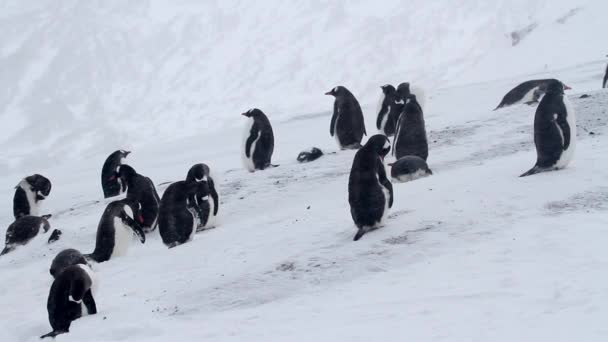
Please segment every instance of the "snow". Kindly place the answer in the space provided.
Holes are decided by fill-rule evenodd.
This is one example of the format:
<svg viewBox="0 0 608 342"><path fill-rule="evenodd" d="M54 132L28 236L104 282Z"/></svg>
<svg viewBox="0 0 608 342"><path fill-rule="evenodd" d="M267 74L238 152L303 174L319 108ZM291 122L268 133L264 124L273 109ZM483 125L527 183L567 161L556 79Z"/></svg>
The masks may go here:
<svg viewBox="0 0 608 342"><path fill-rule="evenodd" d="M153 180L162 194L167 182L181 180L193 163L206 162L213 170L221 201L217 228L200 232L186 244L167 250L156 231L142 244L134 240L127 255L93 266L98 285L95 296L99 313L74 321L69 334L58 336L56 341L364 341L603 341L607 334L608 278L602 276L607 265L608 181L607 155L608 91L599 89L605 68L603 23L608 4L603 1L464 1L456 3L388 0L382 4L305 1L255 3L247 1L200 2L190 1L87 2L42 0L32 4L12 0L0 5L0 83L0 119L6 130L0 141L0 199L6 206L0 213L0 227L12 223L11 204L15 184L26 175L40 172L54 183L42 213L52 213L51 226L64 232L60 240L48 246L46 233L0 258L0 341L35 341L50 329L45 304L52 280L47 270L57 252L70 247L89 254L94 249L97 224L107 203L98 184L101 167L108 154L119 148L133 151L126 162ZM341 83L359 97L368 129L374 126L379 85L407 81L420 84L427 92L426 120L432 176L394 186L394 204L383 227L353 242L356 229L350 217L347 192L348 177L355 150L338 151L328 131L333 101L322 92ZM567 93L577 114L578 138L574 160L563 170L519 178L536 160L532 134L534 107L522 105L491 111L509 89L525 80L556 77L575 89ZM242 110L254 106L265 110L275 132L275 168L249 174L240 163ZM327 153L312 163L298 164L295 159L303 148L314 145ZM510 33L537 25L513 47Z"/></svg>

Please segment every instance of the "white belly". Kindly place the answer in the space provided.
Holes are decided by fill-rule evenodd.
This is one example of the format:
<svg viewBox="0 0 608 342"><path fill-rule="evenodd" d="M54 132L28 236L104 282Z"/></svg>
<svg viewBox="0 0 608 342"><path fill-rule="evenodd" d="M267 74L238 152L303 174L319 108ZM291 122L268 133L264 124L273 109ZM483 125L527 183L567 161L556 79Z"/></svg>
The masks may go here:
<svg viewBox="0 0 608 342"><path fill-rule="evenodd" d="M564 95L564 103L566 108L567 114L567 121L570 128L570 143L568 149L564 150L560 158L557 162L555 166L557 168L564 168L570 163L573 158L576 147L577 132L576 121L576 114L574 109L568 99Z"/></svg>
<svg viewBox="0 0 608 342"><path fill-rule="evenodd" d="M513 104L526 103L532 101L534 98L534 93L538 88L539 87L535 87L533 88L525 94L523 98L515 103Z"/></svg>
<svg viewBox="0 0 608 342"><path fill-rule="evenodd" d="M114 219L115 237L115 241L114 248L111 255L111 258L126 255L129 247L133 239L133 234L131 228L123 224L122 220L116 216Z"/></svg>
<svg viewBox="0 0 608 342"><path fill-rule="evenodd" d="M409 174L401 175L396 178L392 178L394 180L401 183L412 181L421 178L428 176L428 173L424 170L417 170L416 172Z"/></svg>
<svg viewBox="0 0 608 342"><path fill-rule="evenodd" d="M336 119L336 120L334 124L334 138L336 142L341 149L343 148L342 144L339 138L337 130L338 130L338 124L340 117L338 112Z"/></svg>
<svg viewBox="0 0 608 342"><path fill-rule="evenodd" d="M255 172L255 166L253 162L253 152L255 149L256 144L260 137L261 132L258 133L258 136L250 146L249 155L249 159L246 153L247 141L251 133L251 129L254 123L254 119L249 117L247 124L245 125L245 129L243 137L243 141L242 160L244 167L251 172Z"/></svg>
<svg viewBox="0 0 608 342"><path fill-rule="evenodd" d="M40 210L39 205L36 201L36 196L34 192L30 189L30 186L28 182L24 179L19 183L19 187L20 187L25 191L27 200L30 207L30 215L33 216L40 216L39 214Z"/></svg>
<svg viewBox="0 0 608 342"><path fill-rule="evenodd" d="M378 177L378 182L384 194L385 200L385 207L382 215L379 221L378 220L378 225L381 225L384 221L388 215L389 209L389 207L390 191L380 183L379 179Z"/></svg>

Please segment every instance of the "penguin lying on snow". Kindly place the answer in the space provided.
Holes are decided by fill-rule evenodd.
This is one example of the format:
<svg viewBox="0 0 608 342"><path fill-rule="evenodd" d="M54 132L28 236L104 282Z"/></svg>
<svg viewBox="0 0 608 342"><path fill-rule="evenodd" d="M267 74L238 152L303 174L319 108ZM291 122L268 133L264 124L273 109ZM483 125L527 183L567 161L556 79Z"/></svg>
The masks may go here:
<svg viewBox="0 0 608 342"><path fill-rule="evenodd" d="M382 223L393 203L393 188L391 183L387 177L383 162L384 158L390 151L390 142L386 136L382 135L374 135L368 141L355 155L350 175L348 188L349 192L349 202L351 211L351 215L358 230L354 238L354 242L358 240L366 233L379 227Z"/></svg>
<svg viewBox="0 0 608 342"><path fill-rule="evenodd" d="M141 206L139 203L127 198L119 201L115 201L108 204L100 220L97 231L95 249L88 257L97 262L105 262L112 258L126 254L132 242L134 235L138 236L141 243L145 243L146 238L142 226L144 219L141 213Z"/></svg>
<svg viewBox="0 0 608 342"><path fill-rule="evenodd" d="M108 156L103 165L101 175L101 182L104 195L104 198L107 198L117 196L122 193L126 190L126 186L123 186L119 177L115 177L115 173L118 167L123 164L124 159L132 152L128 151L122 150L117 150Z"/></svg>
<svg viewBox="0 0 608 342"><path fill-rule="evenodd" d="M248 171L253 172L257 170L263 170L270 167L274 167L279 166L271 164L271 160L274 149L274 140L273 129L267 116L260 109L254 108L241 114L249 119L245 127L243 143L242 160L245 167Z"/></svg>
<svg viewBox="0 0 608 342"><path fill-rule="evenodd" d="M576 142L576 127L575 112L568 100L564 95L565 85L559 81L556 80L548 85L545 96L542 99L536 111L534 123L534 138L537 154L537 161L533 168L520 176L521 177L532 175L541 172L559 169L566 167L572 159L574 153Z"/></svg>
<svg viewBox="0 0 608 342"><path fill-rule="evenodd" d="M67 267L58 273L50 289L47 304L48 315L50 324L53 330L49 333L42 336L40 338L53 337L68 332L72 322L73 321L85 315L97 314L97 307L93 295L96 284L94 275L89 266L82 264L67 266Z"/></svg>
<svg viewBox="0 0 608 342"><path fill-rule="evenodd" d="M330 135L336 139L340 149L357 149L361 147L362 138L366 133L363 114L359 103L353 94L345 86L337 86L324 95L330 95L335 97L333 113L330 124Z"/></svg>
<svg viewBox="0 0 608 342"><path fill-rule="evenodd" d="M538 80L532 80L521 83L507 93L503 98L499 104L494 110L513 105L523 103L530 105L538 103L540 97L546 93L548 85L555 82L561 82L555 79L540 79ZM567 90L571 89L570 87L563 85L564 89Z"/></svg>
<svg viewBox="0 0 608 342"><path fill-rule="evenodd" d="M23 216L15 220L7 229L5 241L5 247L0 254L3 255L13 251L18 245L25 245L31 241L35 237L42 232L45 233L51 228L48 220L52 215L45 215L41 217L35 216Z"/></svg>
<svg viewBox="0 0 608 342"><path fill-rule="evenodd" d="M198 226L197 230L204 230L204 229L212 226L218 213L219 207L219 196L215 188L215 184L209 168L206 164L200 163L191 167L187 174L186 179L187 182L206 182L207 186L204 185L199 188L199 192L189 199L190 203L196 203L196 213L198 217Z"/></svg>
<svg viewBox="0 0 608 342"><path fill-rule="evenodd" d="M382 93L377 109L377 115L376 126L380 133L390 137L394 135L396 130L396 123L401 112L405 102L401 99L394 86L387 84L381 87Z"/></svg>
<svg viewBox="0 0 608 342"><path fill-rule="evenodd" d="M159 205L160 199L153 183L150 178L140 175L129 165L119 165L115 175L116 178L120 178L122 183L127 187L127 193L126 198L133 202L136 202L140 204L140 213L144 219L142 224L144 231L148 232L152 231L156 228L159 209Z"/></svg>
<svg viewBox="0 0 608 342"><path fill-rule="evenodd" d="M38 174L34 174L23 179L15 188L16 189L13 201L13 207L14 217L17 218L28 215L37 216L40 214L39 209L40 203L50 194L51 188L51 184L50 180L43 176Z"/></svg>
<svg viewBox="0 0 608 342"><path fill-rule="evenodd" d="M302 151L297 157L297 161L301 163L310 162L315 160L323 156L323 153L319 148L313 147L312 148L306 151Z"/></svg>
<svg viewBox="0 0 608 342"><path fill-rule="evenodd" d="M428 154L428 144L423 113L415 95L409 95L407 102L401 114L397 123L397 130L393 144L393 155L398 159L408 155L417 156L426 161Z"/></svg>
<svg viewBox="0 0 608 342"><path fill-rule="evenodd" d="M53 260L49 269L49 273L55 278L65 269L70 266L80 264L90 266L87 261L84 255L79 251L75 249L65 249L57 254Z"/></svg>
<svg viewBox="0 0 608 342"><path fill-rule="evenodd" d="M394 182L408 182L420 178L432 175L432 172L429 168L426 162L421 158L417 156L404 156L393 163L388 165L391 166L391 177Z"/></svg>

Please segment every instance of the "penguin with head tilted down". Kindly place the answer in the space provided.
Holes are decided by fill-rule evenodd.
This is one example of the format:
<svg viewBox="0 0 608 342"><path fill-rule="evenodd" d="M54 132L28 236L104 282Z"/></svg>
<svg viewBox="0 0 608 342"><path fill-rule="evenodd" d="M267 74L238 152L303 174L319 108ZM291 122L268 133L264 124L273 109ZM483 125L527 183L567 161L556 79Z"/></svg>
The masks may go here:
<svg viewBox="0 0 608 342"><path fill-rule="evenodd" d="M533 168L521 175L520 177L528 176L541 172L554 170L563 168L567 166L573 158L576 142L576 125L575 112L564 93L565 85L557 80L547 86L546 94L542 99L536 111L534 123L534 138L537 154L537 161Z"/></svg>
<svg viewBox="0 0 608 342"><path fill-rule="evenodd" d="M426 161L428 156L428 144L425 126L425 122L421 106L418 104L416 95L410 94L408 98L405 106L397 122L397 130L393 144L393 155L398 159L408 155L413 156L417 156Z"/></svg>
<svg viewBox="0 0 608 342"><path fill-rule="evenodd" d="M65 269L70 266L80 264L85 265L89 265L89 264L85 256L78 250L69 248L61 251L55 257L52 262L50 267L49 272L54 279Z"/></svg>
<svg viewBox="0 0 608 342"><path fill-rule="evenodd" d="M390 142L386 136L378 134L371 137L368 141L355 155L350 175L348 188L349 192L349 202L351 211L351 215L358 230L354 238L354 242L358 240L366 233L379 227L382 223L393 203L393 188L391 182L387 177L384 165L384 157L390 152Z"/></svg>
<svg viewBox="0 0 608 342"><path fill-rule="evenodd" d="M363 114L359 103L353 94L345 86L338 86L324 94L334 96L335 100L333 113L330 124L330 135L335 138L341 150L348 149L356 149L360 148L362 139L366 132Z"/></svg>
<svg viewBox="0 0 608 342"><path fill-rule="evenodd" d="M270 167L278 166L271 164L271 160L274 149L274 136L272 127L268 118L260 109L254 108L241 114L249 119L245 127L243 143L242 160L245 167L248 171L253 172L257 170L263 170Z"/></svg>
<svg viewBox="0 0 608 342"><path fill-rule="evenodd" d="M118 166L122 165L124 160L131 152L123 150L117 150L108 156L103 165L101 175L101 182L104 195L104 198L114 197L119 195L125 191L126 185L124 188L119 177L116 177L116 171Z"/></svg>
<svg viewBox="0 0 608 342"><path fill-rule="evenodd" d="M215 184L209 168L206 164L200 163L191 167L186 176L186 182L207 182L207 187L204 186L200 187L200 192L190 199L191 202L196 204L196 213L199 221L197 230L204 230L204 229L212 226L218 213L219 207L219 196L215 188ZM203 200L206 196L207 200Z"/></svg>
<svg viewBox="0 0 608 342"><path fill-rule="evenodd" d="M389 137L394 135L396 130L396 122L400 113L401 113L404 103L397 93L396 89L391 84L387 84L381 87L382 93L378 105L376 126L379 131Z"/></svg>
<svg viewBox="0 0 608 342"><path fill-rule="evenodd" d="M561 82L555 79L540 79L538 80L530 80L522 83L513 88L505 95L499 104L494 110L517 104L522 104L533 105L538 104L540 99L546 92L549 85L556 82ZM572 89L564 84L564 89L567 90Z"/></svg>
<svg viewBox="0 0 608 342"><path fill-rule="evenodd" d="M202 210L209 212L209 188L206 176L205 179L200 181L179 181L172 184L166 189L160 202L159 225L159 232L163 242L167 247L171 248L187 242L191 240L196 232L198 226L197 211ZM200 198L200 203L196 203L198 198Z"/></svg>
<svg viewBox="0 0 608 342"><path fill-rule="evenodd" d="M5 243L5 248L0 252L0 256L6 254L14 250L18 246L26 245L28 243L39 234L48 232L50 225L48 220L52 215L36 216L29 216L22 216L16 219L8 228L6 232Z"/></svg>
<svg viewBox="0 0 608 342"><path fill-rule="evenodd" d="M141 243L145 243L145 234L142 226L144 219L141 213L141 204L132 200L127 198L122 200L109 203L106 208L99 222L97 232L95 249L88 257L97 262L104 262L116 257L126 255L135 235L138 237Z"/></svg>
<svg viewBox="0 0 608 342"><path fill-rule="evenodd" d="M121 179L122 184L126 186L126 198L133 202L136 202L140 204L140 213L143 218L142 226L144 231L148 232L152 231L156 228L159 209L160 198L151 179L139 174L129 165L121 165L117 167L116 173L116 177Z"/></svg>
<svg viewBox="0 0 608 342"><path fill-rule="evenodd" d="M15 188L16 189L13 201L13 207L14 217L17 218L28 215L35 216L40 215L40 207L41 201L45 200L50 193L51 189L51 184L50 180L43 176L38 174L34 174L23 179Z"/></svg>
<svg viewBox="0 0 608 342"><path fill-rule="evenodd" d="M49 333L42 336L40 338L53 337L68 332L72 322L80 317L97 313L97 306L94 297L96 282L93 272L89 266L84 264L75 264L67 267L57 274L50 289L47 304L48 315L50 324L53 330Z"/></svg>
<svg viewBox="0 0 608 342"><path fill-rule="evenodd" d="M306 163L314 161L323 156L323 154L322 150L316 147L315 147L310 148L310 149L300 152L297 157L297 161L301 163Z"/></svg>
<svg viewBox="0 0 608 342"><path fill-rule="evenodd" d="M400 111L398 115L402 112L406 102L410 95L414 95L417 101L423 112L425 111L426 96L424 90L420 87L412 85L408 82L404 82L399 84L396 91L398 96L401 103Z"/></svg>

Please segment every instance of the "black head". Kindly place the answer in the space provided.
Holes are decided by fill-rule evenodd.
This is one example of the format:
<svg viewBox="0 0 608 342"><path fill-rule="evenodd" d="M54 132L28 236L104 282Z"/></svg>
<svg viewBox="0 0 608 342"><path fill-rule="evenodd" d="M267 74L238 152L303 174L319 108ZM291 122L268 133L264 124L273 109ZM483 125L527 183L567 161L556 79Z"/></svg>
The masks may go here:
<svg viewBox="0 0 608 342"><path fill-rule="evenodd" d="M411 94L410 85L410 83L408 82L404 82L400 84L399 84L396 91L404 98Z"/></svg>
<svg viewBox="0 0 608 342"><path fill-rule="evenodd" d="M34 175L26 177L27 182L31 185L34 191L39 192L45 197L49 195L52 187L50 180L43 176L38 174L34 174Z"/></svg>
<svg viewBox="0 0 608 342"><path fill-rule="evenodd" d="M53 260L49 271L52 276L55 277L62 271L66 268L70 266L79 264L88 265L88 264L85 258L78 250L74 249L66 249L57 254L57 255Z"/></svg>
<svg viewBox="0 0 608 342"><path fill-rule="evenodd" d="M122 158L126 158L131 152L132 151L122 150L118 150L114 152L114 153L118 155Z"/></svg>
<svg viewBox="0 0 608 342"><path fill-rule="evenodd" d="M199 182L205 180L206 180L207 175L208 177L210 172L209 168L206 164L202 163L200 163L192 166L188 172L186 179L186 181L194 181Z"/></svg>
<svg viewBox="0 0 608 342"><path fill-rule="evenodd" d="M383 159L389 153L391 146L390 141L386 135L378 134L371 137L370 138L365 145L364 148L369 149L377 153Z"/></svg>
<svg viewBox="0 0 608 342"><path fill-rule="evenodd" d="M111 180L117 179L118 178L122 179L123 182L127 184L137 175L137 173L131 166L123 164L118 166L115 173L110 179Z"/></svg>
<svg viewBox="0 0 608 342"><path fill-rule="evenodd" d="M265 115L260 109L256 108L251 108L253 109L249 109L248 111L241 114L242 115L249 118L254 118L265 116Z"/></svg>
<svg viewBox="0 0 608 342"><path fill-rule="evenodd" d="M331 90L325 93L325 95L328 95L336 97L336 98L349 95L350 93L350 91L346 88L343 86L336 86Z"/></svg>
<svg viewBox="0 0 608 342"><path fill-rule="evenodd" d="M383 93L388 95L389 94L395 93L396 91L395 87L389 84L387 84L380 87L382 88Z"/></svg>
<svg viewBox="0 0 608 342"><path fill-rule="evenodd" d="M546 84L546 93L560 94L564 94L565 89L566 90L570 90L571 88L566 85L562 82L558 80L552 80Z"/></svg>

